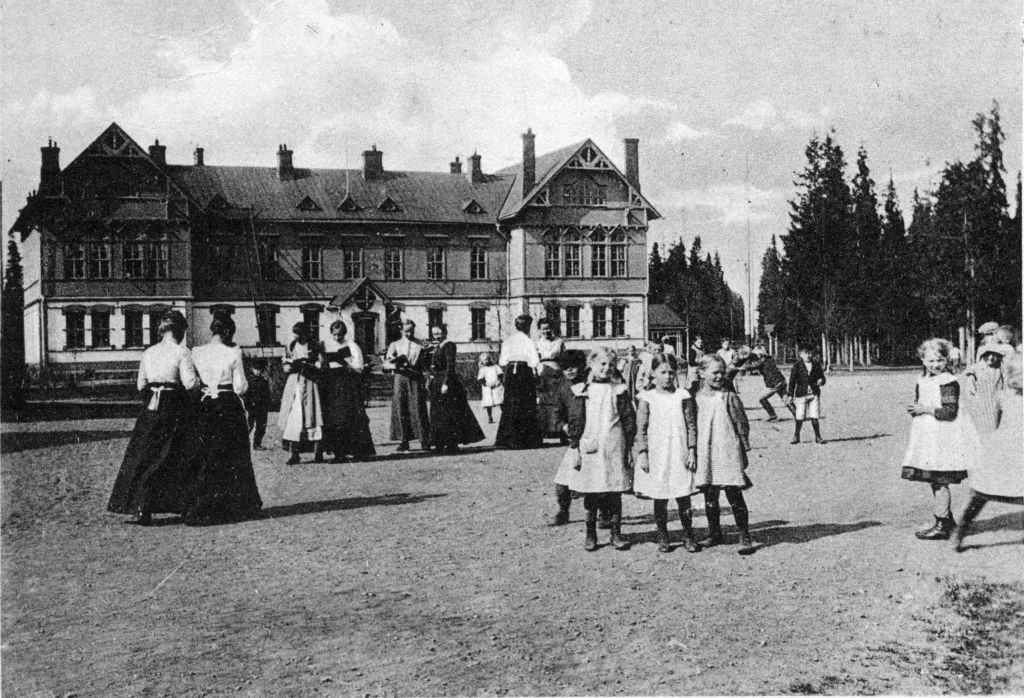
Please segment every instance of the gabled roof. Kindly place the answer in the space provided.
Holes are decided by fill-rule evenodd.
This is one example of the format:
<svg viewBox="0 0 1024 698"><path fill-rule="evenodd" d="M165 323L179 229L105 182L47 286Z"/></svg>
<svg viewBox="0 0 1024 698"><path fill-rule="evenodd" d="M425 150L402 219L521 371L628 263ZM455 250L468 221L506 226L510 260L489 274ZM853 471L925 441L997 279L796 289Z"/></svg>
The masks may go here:
<svg viewBox="0 0 1024 698"><path fill-rule="evenodd" d="M648 304L648 324L650 328L674 329L685 328L685 321L667 305L663 304Z"/></svg>
<svg viewBox="0 0 1024 698"><path fill-rule="evenodd" d="M537 157L535 163L535 185L524 197L522 192L523 172L522 162L497 171L496 175L515 177L511 190L505 201L498 218L504 220L514 217L576 156L586 147L590 147L610 165L610 169L625 181L625 176L590 138L580 142ZM640 193L636 192L643 207L649 211L649 219L661 218L660 214Z"/></svg>
<svg viewBox="0 0 1024 698"><path fill-rule="evenodd" d="M351 281L336 294L328 304L328 309L336 312L344 307L361 288L365 287L372 291L383 303L390 303L391 299L388 295L381 291L379 287L366 277L362 277Z"/></svg>

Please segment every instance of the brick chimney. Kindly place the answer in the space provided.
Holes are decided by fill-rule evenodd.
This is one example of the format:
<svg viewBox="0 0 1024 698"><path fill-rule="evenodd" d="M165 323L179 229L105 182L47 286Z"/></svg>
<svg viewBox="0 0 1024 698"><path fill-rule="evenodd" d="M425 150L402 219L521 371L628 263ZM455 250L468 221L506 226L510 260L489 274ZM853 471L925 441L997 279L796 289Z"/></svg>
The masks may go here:
<svg viewBox="0 0 1024 698"><path fill-rule="evenodd" d="M522 135L523 143L523 152L522 159L523 177L522 196L526 196L534 187L536 182L535 141L535 136L529 127L527 132Z"/></svg>
<svg viewBox="0 0 1024 698"><path fill-rule="evenodd" d="M293 151L288 149L286 144L280 145L277 154L278 164L277 171L280 180L290 180L294 178L293 160L292 159Z"/></svg>
<svg viewBox="0 0 1024 698"><path fill-rule="evenodd" d="M625 176L627 180L638 193L640 191L639 174L638 149L638 139L634 138L624 138L625 156Z"/></svg>
<svg viewBox="0 0 1024 698"><path fill-rule="evenodd" d="M166 165L166 146L159 145L159 141L157 138L154 143L155 144L150 145L148 150L151 159L158 165L162 167Z"/></svg>
<svg viewBox="0 0 1024 698"><path fill-rule="evenodd" d="M194 166L200 167L204 166L204 149L197 146L194 151Z"/></svg>
<svg viewBox="0 0 1024 698"><path fill-rule="evenodd" d="M59 158L59 154L60 150L57 144L48 138L48 145L41 148L41 163L39 191L43 193L59 190L60 171Z"/></svg>
<svg viewBox="0 0 1024 698"><path fill-rule="evenodd" d="M484 177L481 168L481 156L475 152L470 157L470 170L468 174L469 181L474 184L480 183L484 181Z"/></svg>
<svg viewBox="0 0 1024 698"><path fill-rule="evenodd" d="M375 143L370 150L363 152L364 164L363 172L364 180L384 180L384 170L382 162L383 153L377 149Z"/></svg>
<svg viewBox="0 0 1024 698"><path fill-rule="evenodd" d="M459 156L456 156L454 161L450 162L450 174L462 174L462 163L459 159Z"/></svg>

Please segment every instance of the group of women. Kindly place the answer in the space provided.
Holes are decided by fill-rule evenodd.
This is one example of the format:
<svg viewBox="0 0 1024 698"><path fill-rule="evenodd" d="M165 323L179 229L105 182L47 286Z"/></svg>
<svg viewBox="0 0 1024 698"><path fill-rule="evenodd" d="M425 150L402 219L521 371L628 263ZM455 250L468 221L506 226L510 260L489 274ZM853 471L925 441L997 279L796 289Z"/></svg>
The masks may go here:
<svg viewBox="0 0 1024 698"><path fill-rule="evenodd" d="M191 351L183 343L187 322L178 310L163 315L158 328L161 340L143 353L136 382L145 404L133 431L108 504L109 512L132 515L134 524L150 525L154 513L179 513L187 525L258 516L262 506L252 466L245 410L241 398L248 388L240 349L232 344L235 326L230 317L218 316L212 321L210 342Z"/></svg>

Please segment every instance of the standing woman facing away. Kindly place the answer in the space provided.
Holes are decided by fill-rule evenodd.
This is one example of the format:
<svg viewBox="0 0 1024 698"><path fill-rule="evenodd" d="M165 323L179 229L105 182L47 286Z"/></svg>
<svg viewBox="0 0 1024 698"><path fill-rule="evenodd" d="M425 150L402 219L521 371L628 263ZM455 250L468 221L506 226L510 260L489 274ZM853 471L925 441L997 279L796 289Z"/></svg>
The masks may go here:
<svg viewBox="0 0 1024 698"><path fill-rule="evenodd" d="M194 474L184 518L185 523L191 525L249 518L258 514L262 505L255 479L248 437L248 426L242 398L248 388L241 349L232 343L236 323L228 316L216 316L210 325L211 338L207 344L193 348L192 357L201 382L202 394L199 408L198 451L193 469Z"/></svg>
<svg viewBox="0 0 1024 698"><path fill-rule="evenodd" d="M323 432L324 450L332 452L334 463L342 463L345 455L352 456L354 461L364 460L376 455L363 400L362 372L365 364L362 351L358 344L346 339L347 327L342 320L336 320L330 326L331 337L325 340L321 360L321 395L323 402Z"/></svg>
<svg viewBox="0 0 1024 698"><path fill-rule="evenodd" d="M436 450L451 454L458 452L458 445L473 443L483 440L485 436L469 406L466 391L456 371L456 345L448 339L446 329L435 325L431 330L432 337L438 344L432 355L431 362L430 405L430 431L432 443Z"/></svg>
<svg viewBox="0 0 1024 698"><path fill-rule="evenodd" d="M316 383L318 350L309 340L308 327L300 321L293 326L294 340L289 344L283 364L284 369L288 376L283 392L278 423L282 431L282 447L291 454L287 465L298 465L300 452L315 451L318 459L323 458L319 449L322 436L323 416L319 390Z"/></svg>
<svg viewBox="0 0 1024 698"><path fill-rule="evenodd" d="M197 384L197 374L189 351L183 343L186 325L185 317L179 311L169 311L162 316L158 328L162 340L144 351L138 372L137 387L143 399L143 409L137 420L114 485L108 505L109 512L133 515L133 523L149 525L153 513L183 513L190 479L191 460L189 454L194 439L192 409L187 392Z"/></svg>
<svg viewBox="0 0 1024 698"><path fill-rule="evenodd" d="M538 398L537 403L538 420L543 439L564 436L559 418L559 403L558 388L562 379L562 371L558 362L565 350L565 341L555 334L555 329L547 318L542 318L537 323L540 336L535 343L539 356L539 364L536 390Z"/></svg>
<svg viewBox="0 0 1024 698"><path fill-rule="evenodd" d="M540 363L539 353L529 334L533 318L524 314L514 320L516 330L503 340L498 363L504 370L505 396L495 444L497 449L519 449L541 447L543 440L538 418L536 372Z"/></svg>

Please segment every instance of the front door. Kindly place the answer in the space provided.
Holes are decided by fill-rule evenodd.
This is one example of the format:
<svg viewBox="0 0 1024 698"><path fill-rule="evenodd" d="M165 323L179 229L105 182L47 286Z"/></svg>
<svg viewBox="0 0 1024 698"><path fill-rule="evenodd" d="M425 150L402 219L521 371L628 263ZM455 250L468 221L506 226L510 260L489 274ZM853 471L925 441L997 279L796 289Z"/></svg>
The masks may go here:
<svg viewBox="0 0 1024 698"><path fill-rule="evenodd" d="M361 349L368 364L370 363L370 356L377 352L376 335L376 327L378 320L378 314L370 312L358 312L352 314L352 320L354 327L354 340Z"/></svg>

